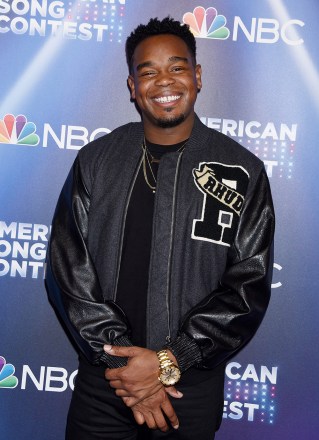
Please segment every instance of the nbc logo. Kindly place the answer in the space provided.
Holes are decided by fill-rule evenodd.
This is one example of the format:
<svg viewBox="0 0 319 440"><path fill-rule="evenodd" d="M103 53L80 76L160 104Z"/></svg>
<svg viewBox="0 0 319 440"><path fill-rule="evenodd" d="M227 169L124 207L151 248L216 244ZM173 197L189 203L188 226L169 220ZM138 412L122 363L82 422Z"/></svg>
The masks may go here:
<svg viewBox="0 0 319 440"><path fill-rule="evenodd" d="M210 7L205 10L205 8L201 6L197 6L192 12L188 12L184 14L183 18L183 22L189 26L191 30L195 37L202 38L220 39L224 40L228 38L230 33L229 29L225 26L227 22L225 15L218 15L217 11L214 7Z"/></svg>
<svg viewBox="0 0 319 440"><path fill-rule="evenodd" d="M302 20L296 19L292 19L282 22L275 18L245 18L245 20L238 16L234 16L232 20L227 20L224 15L220 15L214 7L209 7L206 9L202 6L196 6L192 12L186 12L183 16L182 21L187 24L196 38L204 38L212 40L225 40L231 37L232 41L243 41L247 40L249 43L266 44L274 44L281 41L285 44L293 46L302 45L304 41L299 34L299 30L306 24ZM228 27L225 26L228 22Z"/></svg>
<svg viewBox="0 0 319 440"><path fill-rule="evenodd" d="M15 371L15 367L11 364L7 364L5 358L1 356L0 357L0 388L13 388L17 387L18 383L18 379L14 375Z"/></svg>
<svg viewBox="0 0 319 440"><path fill-rule="evenodd" d="M36 125L32 122L28 122L26 117L22 115L15 116L11 114L6 114L2 120L0 120L0 143L24 145L31 146L35 146L39 144L39 137L36 133Z"/></svg>

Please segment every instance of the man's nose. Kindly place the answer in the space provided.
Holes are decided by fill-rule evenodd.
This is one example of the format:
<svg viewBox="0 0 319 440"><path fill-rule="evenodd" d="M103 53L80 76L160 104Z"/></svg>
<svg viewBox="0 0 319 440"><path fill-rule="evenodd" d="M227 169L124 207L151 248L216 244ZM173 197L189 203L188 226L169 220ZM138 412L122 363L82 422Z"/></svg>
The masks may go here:
<svg viewBox="0 0 319 440"><path fill-rule="evenodd" d="M175 82L175 78L173 77L172 73L168 71L164 71L164 72L159 73L156 78L156 85L164 87L172 84Z"/></svg>

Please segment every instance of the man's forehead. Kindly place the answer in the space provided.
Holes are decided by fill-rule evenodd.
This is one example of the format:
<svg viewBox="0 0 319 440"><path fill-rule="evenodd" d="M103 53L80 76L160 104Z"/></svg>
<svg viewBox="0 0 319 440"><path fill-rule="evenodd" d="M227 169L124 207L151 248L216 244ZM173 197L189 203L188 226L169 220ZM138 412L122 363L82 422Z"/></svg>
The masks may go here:
<svg viewBox="0 0 319 440"><path fill-rule="evenodd" d="M171 56L166 60L170 63L174 63L178 62L189 63L189 62L188 58L179 56ZM140 63L136 66L136 70L140 70L145 67L150 67L154 66L155 62L151 60L147 60L145 61Z"/></svg>
<svg viewBox="0 0 319 440"><path fill-rule="evenodd" d="M186 43L180 37L170 34L161 34L159 35L147 37L136 46L133 56L133 63L136 62L149 63L153 61L155 62L158 57L160 52L164 53L165 60L169 62L183 61L188 63L191 58L192 60L192 55Z"/></svg>

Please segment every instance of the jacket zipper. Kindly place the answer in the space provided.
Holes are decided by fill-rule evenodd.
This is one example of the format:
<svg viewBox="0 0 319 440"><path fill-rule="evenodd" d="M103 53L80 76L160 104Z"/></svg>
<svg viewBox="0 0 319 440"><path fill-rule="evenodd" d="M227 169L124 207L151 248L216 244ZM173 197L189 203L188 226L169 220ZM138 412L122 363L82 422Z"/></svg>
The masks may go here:
<svg viewBox="0 0 319 440"><path fill-rule="evenodd" d="M179 171L180 164L183 152L183 150L179 155L176 167L174 184L173 195L172 214L171 225L170 242L168 262L167 279L166 305L167 309L167 315L168 335L166 336L166 340L168 343L171 341L170 308L170 301L171 279L172 260L173 242L173 238L175 227L175 218L176 198L177 182Z"/></svg>
<svg viewBox="0 0 319 440"><path fill-rule="evenodd" d="M122 252L124 238L125 226L128 208L132 193L135 184L141 165L143 157L143 155L142 155L137 166L135 173L133 177L128 195L125 206L121 232L120 243L119 250L117 258L117 269L115 285L114 293L113 297L113 301L116 302L117 290L119 278L120 268L121 264Z"/></svg>

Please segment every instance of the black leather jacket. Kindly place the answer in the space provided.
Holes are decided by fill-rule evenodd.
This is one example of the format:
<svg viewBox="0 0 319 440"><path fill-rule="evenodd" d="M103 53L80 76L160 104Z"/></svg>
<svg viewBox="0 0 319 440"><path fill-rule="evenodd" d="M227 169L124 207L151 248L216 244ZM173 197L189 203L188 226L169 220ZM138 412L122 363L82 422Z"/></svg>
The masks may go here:
<svg viewBox="0 0 319 440"><path fill-rule="evenodd" d="M262 320L269 302L273 257L274 214L269 184L262 162L231 139L203 125L196 116L192 134L183 152L171 152L163 156L158 170L149 279L147 311L147 346L155 350L167 345L175 354L182 371L194 366L213 368L234 354L252 338ZM125 314L116 303L116 294L126 213L135 179L141 163L143 128L141 123L130 123L89 144L80 151L61 193L54 216L47 260L47 289L51 300L80 349L92 363L114 367L123 365L123 360L106 355L103 351L103 344L130 345L130 329Z"/></svg>

